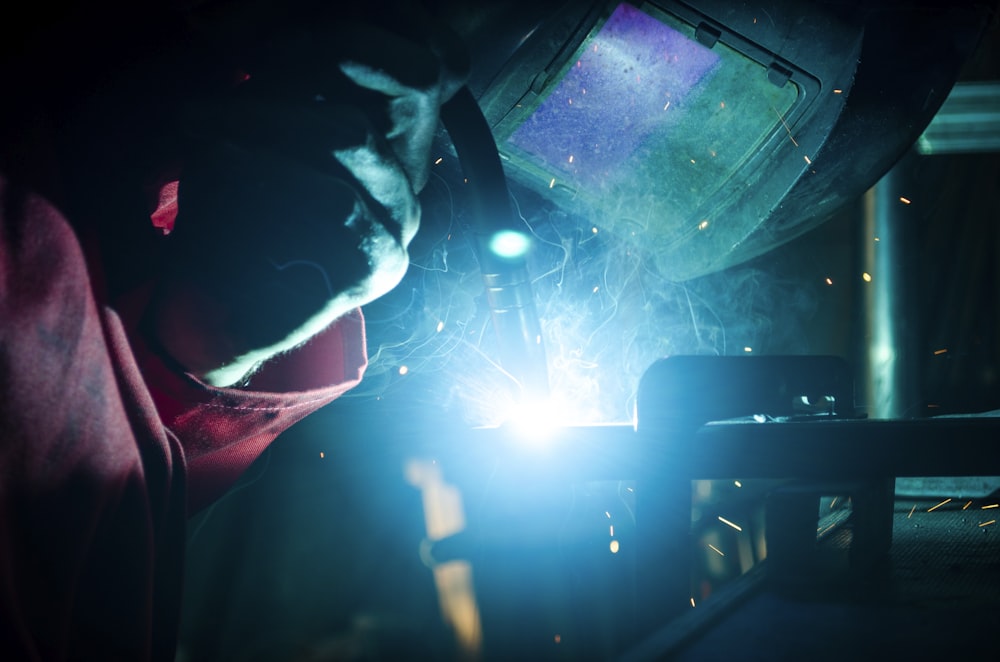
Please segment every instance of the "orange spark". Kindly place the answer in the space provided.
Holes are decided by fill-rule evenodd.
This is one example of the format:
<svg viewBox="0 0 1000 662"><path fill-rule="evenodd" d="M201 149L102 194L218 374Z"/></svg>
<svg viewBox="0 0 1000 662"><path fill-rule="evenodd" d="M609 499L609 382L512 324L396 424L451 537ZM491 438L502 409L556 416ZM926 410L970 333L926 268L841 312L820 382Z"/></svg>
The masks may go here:
<svg viewBox="0 0 1000 662"><path fill-rule="evenodd" d="M721 516L718 516L718 520L727 525L738 531L742 532L742 528L734 523L726 519Z"/></svg>
<svg viewBox="0 0 1000 662"><path fill-rule="evenodd" d="M927 512L931 512L952 501L952 499L950 498L945 499L945 500L930 508Z"/></svg>

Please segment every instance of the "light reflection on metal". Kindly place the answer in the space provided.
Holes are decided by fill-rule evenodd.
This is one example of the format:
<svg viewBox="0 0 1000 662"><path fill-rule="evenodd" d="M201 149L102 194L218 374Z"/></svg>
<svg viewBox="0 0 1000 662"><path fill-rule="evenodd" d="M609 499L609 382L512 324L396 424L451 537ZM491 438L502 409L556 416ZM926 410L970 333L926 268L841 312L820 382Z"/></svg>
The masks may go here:
<svg viewBox="0 0 1000 662"><path fill-rule="evenodd" d="M489 249L502 258L520 258L526 255L530 248L531 244L531 240L525 233L512 230L503 230L495 234L489 241Z"/></svg>
<svg viewBox="0 0 1000 662"><path fill-rule="evenodd" d="M865 285L858 294L862 309L859 317L862 321L859 363L863 366L858 382L869 417L887 419L919 416L923 409L918 390L919 379L915 373L923 351L917 333L920 326L912 322L920 306L914 286L920 265L916 261L916 224L909 221L915 212L913 205L899 204L904 191L913 189L913 171L917 163L915 153L909 152L863 198L860 265Z"/></svg>
<svg viewBox="0 0 1000 662"><path fill-rule="evenodd" d="M431 565L443 619L454 631L459 652L458 659L468 661L479 660L482 650L482 624L473 586L471 563L463 560L455 560ZM466 527L461 494L457 488L445 482L440 469L434 461L412 459L404 465L406 481L421 491L426 535L430 541L440 540L460 532Z"/></svg>
<svg viewBox="0 0 1000 662"><path fill-rule="evenodd" d="M1000 152L1000 81L977 81L973 82L960 82L955 85L917 142L917 151L923 155L966 153Z"/></svg>

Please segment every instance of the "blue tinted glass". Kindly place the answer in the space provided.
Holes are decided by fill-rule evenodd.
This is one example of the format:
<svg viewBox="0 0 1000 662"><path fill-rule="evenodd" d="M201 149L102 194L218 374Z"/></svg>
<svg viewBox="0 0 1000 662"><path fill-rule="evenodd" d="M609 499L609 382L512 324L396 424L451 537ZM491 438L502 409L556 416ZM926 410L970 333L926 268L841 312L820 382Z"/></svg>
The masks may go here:
<svg viewBox="0 0 1000 662"><path fill-rule="evenodd" d="M651 133L661 134L679 117L691 89L717 68L720 59L717 54L654 18L629 5L618 7L599 31L588 40L564 77L525 123L512 134L509 140L515 146L538 157L549 167L568 174L578 183L595 183L604 179L631 156Z"/></svg>

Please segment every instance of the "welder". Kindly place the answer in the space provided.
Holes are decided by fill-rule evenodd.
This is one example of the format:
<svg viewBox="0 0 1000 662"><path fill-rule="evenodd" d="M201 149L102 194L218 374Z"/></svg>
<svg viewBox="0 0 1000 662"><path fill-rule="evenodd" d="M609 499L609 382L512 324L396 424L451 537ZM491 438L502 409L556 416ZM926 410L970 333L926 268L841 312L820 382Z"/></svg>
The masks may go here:
<svg viewBox="0 0 1000 662"><path fill-rule="evenodd" d="M356 12L288 3L284 13L270 3L196 4L149 9L124 2L45 4L3 30L0 166L0 657L6 660L174 660L186 518L223 494L279 433L359 383L367 363L361 306L393 289L408 266L407 248L419 225L418 193L426 181L439 107L462 85L468 64L459 38L412 3L369 3Z"/></svg>

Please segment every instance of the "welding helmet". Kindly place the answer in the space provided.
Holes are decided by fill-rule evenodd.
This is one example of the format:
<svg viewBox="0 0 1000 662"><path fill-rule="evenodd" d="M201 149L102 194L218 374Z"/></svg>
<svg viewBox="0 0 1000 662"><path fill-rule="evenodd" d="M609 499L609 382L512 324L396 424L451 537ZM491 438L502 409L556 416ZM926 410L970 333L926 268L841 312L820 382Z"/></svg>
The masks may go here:
<svg viewBox="0 0 1000 662"><path fill-rule="evenodd" d="M989 19L982 4L967 2L804 2L800 0L745 2L710 0L630 2L538 0L532 4L482 1L472 10L452 10L472 52L473 72L469 84L494 134L508 179L645 251L651 267L670 280L684 280L717 271L753 258L812 229L873 185L918 138L948 94Z"/></svg>

